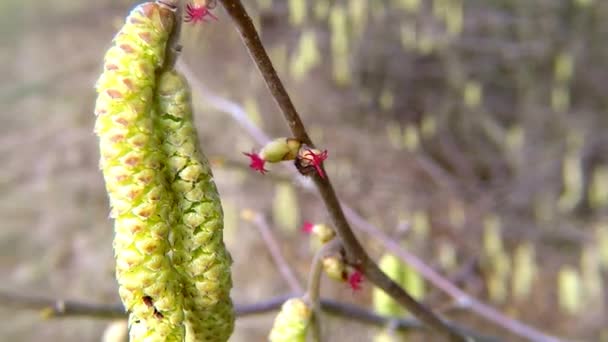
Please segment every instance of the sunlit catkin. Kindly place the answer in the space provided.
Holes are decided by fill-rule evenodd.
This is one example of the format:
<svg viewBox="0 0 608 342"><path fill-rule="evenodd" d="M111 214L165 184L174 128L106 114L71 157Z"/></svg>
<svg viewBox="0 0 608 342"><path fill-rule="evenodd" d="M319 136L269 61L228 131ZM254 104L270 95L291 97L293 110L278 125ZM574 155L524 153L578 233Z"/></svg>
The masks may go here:
<svg viewBox="0 0 608 342"><path fill-rule="evenodd" d="M283 305L280 312L275 319L274 323L268 339L272 342L305 342L308 329L312 315L312 311L308 305L300 298L293 298L286 301Z"/></svg>
<svg viewBox="0 0 608 342"><path fill-rule="evenodd" d="M113 45L105 55L104 70L97 83L98 98L95 109L96 119L95 130L100 140L101 166L112 209L111 216L115 221L114 251L116 260L116 274L121 300L130 314L131 341L182 341L184 332L180 281L169 257L170 247L169 241L172 195L168 189L161 167L164 157L155 138L152 119L155 73L163 64L166 43L174 22L174 12L157 3L145 3L138 6L130 13L124 25L113 40Z"/></svg>
<svg viewBox="0 0 608 342"><path fill-rule="evenodd" d="M175 217L171 238L173 249L172 259L175 266L183 276L185 320L187 341L226 341L232 333L234 322L234 314L230 297L230 291L232 284L230 271L231 257L225 247L223 239L223 214L220 199L208 161L201 151L193 121L189 86L185 78L175 71L166 71L159 76L157 91L157 114L155 120L162 149L167 158L164 170L176 200Z"/></svg>

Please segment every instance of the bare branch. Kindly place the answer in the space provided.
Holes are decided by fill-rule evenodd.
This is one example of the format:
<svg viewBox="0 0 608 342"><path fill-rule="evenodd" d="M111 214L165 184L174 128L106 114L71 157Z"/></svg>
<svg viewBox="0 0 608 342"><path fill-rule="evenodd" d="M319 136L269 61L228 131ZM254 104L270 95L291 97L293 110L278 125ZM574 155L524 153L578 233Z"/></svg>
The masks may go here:
<svg viewBox="0 0 608 342"><path fill-rule="evenodd" d="M279 271L289 286L291 291L295 293L299 293L303 292L303 289L293 270L282 253L280 247L276 238L266 219L264 218L262 214L249 210L245 210L240 216L247 221L252 222L259 231L262 238L269 252Z"/></svg>
<svg viewBox="0 0 608 342"><path fill-rule="evenodd" d="M85 303L76 301L48 298L37 296L23 295L0 291L0 306L34 310L39 311L43 318L58 318L82 316L105 319L126 318L126 314L122 304L97 304Z"/></svg>
<svg viewBox="0 0 608 342"><path fill-rule="evenodd" d="M418 318L439 333L454 341L465 341L465 338L445 324L446 323L426 307L417 301L381 271L377 265L368 255L352 231L341 207L329 178L314 174L313 179L329 213L333 224L346 252L347 262L361 271L370 281L383 290L411 312ZM251 19L242 4L240 0L219 0L232 19L240 35L243 42L265 81L275 101L280 108L295 138L312 147L314 146L289 96L275 70L260 39Z"/></svg>
<svg viewBox="0 0 608 342"><path fill-rule="evenodd" d="M314 313L312 322L313 338L314 341L321 341L320 313L321 309L320 304L320 295L321 279L323 271L323 258L328 255L337 251L340 247L340 241L333 239L333 240L324 245L317 251L313 260L308 282L307 291L305 297L312 307Z"/></svg>
<svg viewBox="0 0 608 342"><path fill-rule="evenodd" d="M0 306L21 309L35 310L41 313L43 318L54 319L77 317L85 317L101 319L126 319L127 315L121 303L109 304L88 303L71 300L63 300L39 296L23 295L0 290ZM418 321L411 319L399 319L382 316L356 306L327 299L320 299L320 307L326 313L355 320L367 324L378 326L384 326L393 321L397 329L403 331L425 329ZM236 317L244 317L277 311L285 301L299 295L289 294L272 298L252 304L235 304ZM476 336L475 340L492 342L498 340L482 336ZM461 327L454 326L455 330Z"/></svg>

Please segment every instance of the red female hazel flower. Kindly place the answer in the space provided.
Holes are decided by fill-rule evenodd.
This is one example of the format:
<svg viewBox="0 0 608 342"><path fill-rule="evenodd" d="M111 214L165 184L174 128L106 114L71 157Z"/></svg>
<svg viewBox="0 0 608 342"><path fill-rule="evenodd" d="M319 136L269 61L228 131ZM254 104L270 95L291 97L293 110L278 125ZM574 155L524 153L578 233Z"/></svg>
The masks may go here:
<svg viewBox="0 0 608 342"><path fill-rule="evenodd" d="M335 237L335 233L333 229L326 224L320 223L314 224L306 220L301 228L302 233L310 234L314 235L322 244L324 244L330 241Z"/></svg>
<svg viewBox="0 0 608 342"><path fill-rule="evenodd" d="M308 221L305 221L302 227L301 226L301 231L305 233L312 233L314 228L314 224Z"/></svg>
<svg viewBox="0 0 608 342"><path fill-rule="evenodd" d="M263 174L268 171L264 169L265 162L276 163L289 160L294 160L296 157L300 148L301 144L297 139L281 137L273 140L269 142L263 147L259 153L243 153L251 159L250 167L255 170L259 171Z"/></svg>
<svg viewBox="0 0 608 342"><path fill-rule="evenodd" d="M260 157L260 155L256 153L252 152L253 153L242 153L245 155L249 157L250 159L250 163L249 167L254 170L258 171L262 174L266 174L264 173L269 171L268 170L264 168L265 163L266 161Z"/></svg>
<svg viewBox="0 0 608 342"><path fill-rule="evenodd" d="M321 151L314 149L306 149L302 155L302 159L306 161L308 165L305 165L309 167L314 167L321 178L325 178L325 175L321 166L323 162L327 159L328 155L327 150Z"/></svg>
<svg viewBox="0 0 608 342"><path fill-rule="evenodd" d="M195 1L186 5L186 12L184 20L186 22L190 22L194 23L201 22L205 22L206 17L209 17L215 20L219 20L216 16L211 13L211 11L215 6L215 0L205 0L203 1Z"/></svg>
<svg viewBox="0 0 608 342"><path fill-rule="evenodd" d="M357 270L348 276L348 282L350 286L353 291L357 291L361 289L361 284L363 281L363 275L361 271Z"/></svg>

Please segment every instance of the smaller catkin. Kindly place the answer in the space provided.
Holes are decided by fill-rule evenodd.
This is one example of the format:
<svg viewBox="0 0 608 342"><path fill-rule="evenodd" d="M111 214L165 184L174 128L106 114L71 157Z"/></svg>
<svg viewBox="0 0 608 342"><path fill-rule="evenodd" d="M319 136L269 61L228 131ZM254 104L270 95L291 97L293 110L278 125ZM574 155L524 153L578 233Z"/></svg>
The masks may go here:
<svg viewBox="0 0 608 342"><path fill-rule="evenodd" d="M193 120L189 86L184 77L175 71L167 71L160 75L156 94L158 111L155 122L166 160L164 170L176 200L175 216L171 238L173 249L172 259L175 266L183 275L186 341L226 341L232 333L234 322L234 313L230 296L230 291L232 286L230 268L232 261L223 241L223 212L219 196L209 164L200 148Z"/></svg>
<svg viewBox="0 0 608 342"><path fill-rule="evenodd" d="M116 276L119 286L119 295L129 314L131 341L182 341L184 334L181 282L168 254L170 250L169 238L171 209L173 198L161 168L164 158L154 132L152 119L156 73L163 63L166 43L174 23L174 12L157 3L144 3L134 8L113 41L113 45L105 55L104 70L96 85L98 94L95 110L96 117L95 132L99 136L101 158L100 163L112 209L111 215L115 220L115 235L113 244L116 262Z"/></svg>
<svg viewBox="0 0 608 342"><path fill-rule="evenodd" d="M293 298L286 301L283 305L280 312L275 319L274 323L268 339L272 342L305 342L308 329L312 315L312 311L308 305L300 298Z"/></svg>

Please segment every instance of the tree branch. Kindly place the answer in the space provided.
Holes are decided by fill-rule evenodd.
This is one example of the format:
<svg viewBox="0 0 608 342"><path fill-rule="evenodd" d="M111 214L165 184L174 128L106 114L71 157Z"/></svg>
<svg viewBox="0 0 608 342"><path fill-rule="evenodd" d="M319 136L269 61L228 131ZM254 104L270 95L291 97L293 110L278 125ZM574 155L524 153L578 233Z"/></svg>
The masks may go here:
<svg viewBox="0 0 608 342"><path fill-rule="evenodd" d="M342 209L328 176L323 178L314 173L313 179L329 213L333 224L345 250L348 263L357 268L372 282L406 308L419 319L439 333L455 341L464 341L467 339L446 325L444 321L423 305L418 302L381 271L377 265L368 255L352 231ZM219 0L232 19L249 53L265 81L275 101L280 108L295 138L312 147L314 146L289 96L275 70L260 39L251 19L242 4L240 0Z"/></svg>
<svg viewBox="0 0 608 342"><path fill-rule="evenodd" d="M303 292L303 289L293 270L287 262L281 251L280 247L268 223L262 214L249 210L242 211L241 217L245 220L253 223L258 230L277 268L289 286L290 290L295 293L299 293Z"/></svg>
<svg viewBox="0 0 608 342"><path fill-rule="evenodd" d="M312 322L313 338L314 341L321 341L321 337L320 314L321 310L320 301L320 293L321 281L323 270L323 258L328 255L337 251L341 245L337 239L333 239L333 240L323 245L316 253L312 262L312 266L309 277L305 298L310 304L314 313Z"/></svg>
<svg viewBox="0 0 608 342"><path fill-rule="evenodd" d="M104 319L127 318L126 313L122 304L94 304L68 300L55 299L38 296L22 295L0 291L0 306L34 310L39 311L43 318L58 318L84 316Z"/></svg>
<svg viewBox="0 0 608 342"><path fill-rule="evenodd" d="M101 319L126 319L127 315L122 304L108 304L88 303L71 300L56 299L38 296L22 295L0 290L0 306L39 311L45 319L56 319L76 317L85 317ZM425 328L415 319L399 319L378 315L365 309L349 304L327 299L320 299L320 307L326 313L355 320L359 322L381 327L395 321L397 329L402 331L419 330ZM244 317L273 312L279 309L286 300L300 295L288 294L275 297L252 304L235 304L235 312L237 317ZM477 341L496 342L500 340L489 337L472 334ZM454 329L464 329L454 325Z"/></svg>

